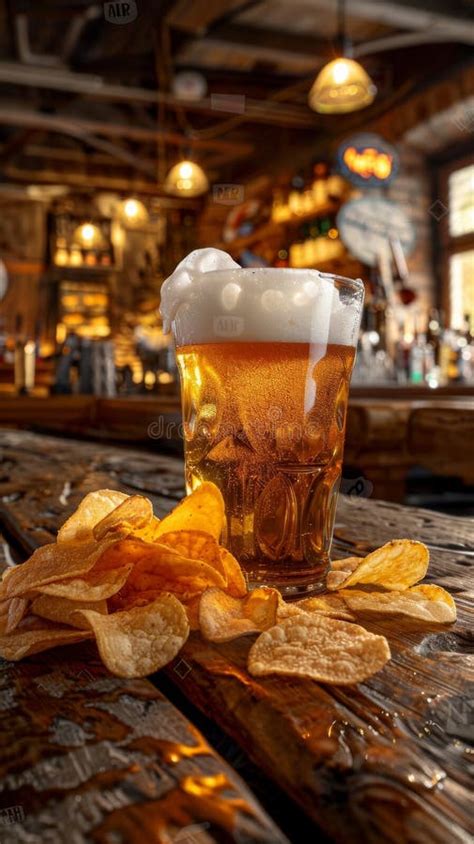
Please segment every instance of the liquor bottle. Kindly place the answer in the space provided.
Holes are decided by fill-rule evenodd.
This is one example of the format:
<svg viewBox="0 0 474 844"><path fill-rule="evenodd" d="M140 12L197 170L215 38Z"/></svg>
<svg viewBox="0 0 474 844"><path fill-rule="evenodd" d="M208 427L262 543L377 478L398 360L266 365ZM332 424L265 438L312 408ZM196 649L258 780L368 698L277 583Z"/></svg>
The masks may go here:
<svg viewBox="0 0 474 844"><path fill-rule="evenodd" d="M422 334L418 334L415 327L415 337L412 344L409 357L409 377L410 383L415 384L423 383L424 379L424 363L425 357L424 350L426 343L426 337Z"/></svg>

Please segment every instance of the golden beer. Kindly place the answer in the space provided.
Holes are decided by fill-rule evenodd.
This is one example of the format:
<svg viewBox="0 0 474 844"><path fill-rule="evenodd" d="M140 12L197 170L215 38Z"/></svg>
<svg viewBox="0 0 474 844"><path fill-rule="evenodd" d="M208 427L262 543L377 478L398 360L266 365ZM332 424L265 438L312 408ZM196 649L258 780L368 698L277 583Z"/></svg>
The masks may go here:
<svg viewBox="0 0 474 844"><path fill-rule="evenodd" d="M201 274L209 289L195 288L196 301L187 302L175 318L174 329L181 380L187 489L191 491L203 481L213 481L222 491L226 512L226 530L223 540L247 572L250 582L267 582L292 595L319 588L323 581L328 563L341 470L349 383L355 355L354 326L357 333L362 300L361 283L348 282L348 303L357 307L349 312L351 323L335 320L334 313L343 313L333 280L310 289L311 271L240 270ZM297 298L304 283L312 295L306 303ZM291 273L290 308L288 302L287 273ZM271 305L270 311L258 313L260 303Z"/></svg>

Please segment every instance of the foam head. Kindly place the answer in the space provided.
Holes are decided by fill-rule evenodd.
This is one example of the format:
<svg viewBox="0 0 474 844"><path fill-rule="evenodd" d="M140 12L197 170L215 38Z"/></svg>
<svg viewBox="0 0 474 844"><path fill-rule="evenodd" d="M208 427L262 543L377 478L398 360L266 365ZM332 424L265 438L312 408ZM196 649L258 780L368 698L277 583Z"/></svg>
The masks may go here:
<svg viewBox="0 0 474 844"><path fill-rule="evenodd" d="M327 344L356 345L363 300L363 283L303 269L242 269L226 253L212 249L195 250L178 265L177 269L163 285L161 309L165 330L173 329L177 345L231 341L238 342L297 342Z"/></svg>

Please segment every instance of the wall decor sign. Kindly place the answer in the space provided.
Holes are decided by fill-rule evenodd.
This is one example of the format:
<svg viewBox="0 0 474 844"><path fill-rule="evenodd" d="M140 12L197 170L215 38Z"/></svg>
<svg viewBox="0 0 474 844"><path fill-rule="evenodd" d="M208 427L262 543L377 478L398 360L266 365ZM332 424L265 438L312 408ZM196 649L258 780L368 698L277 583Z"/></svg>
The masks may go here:
<svg viewBox="0 0 474 844"><path fill-rule="evenodd" d="M339 170L344 177L357 187L380 187L390 183L398 172L399 164L399 156L397 150L380 136L374 133L361 133L350 137L341 143L337 152L337 161Z"/></svg>
<svg viewBox="0 0 474 844"><path fill-rule="evenodd" d="M343 205L337 216L337 223L342 241L353 256L367 265L376 266L381 255L389 249L391 240L399 240L405 256L412 254L416 241L416 235L414 226L400 205L393 201L378 197L365 196L358 199L351 200Z"/></svg>

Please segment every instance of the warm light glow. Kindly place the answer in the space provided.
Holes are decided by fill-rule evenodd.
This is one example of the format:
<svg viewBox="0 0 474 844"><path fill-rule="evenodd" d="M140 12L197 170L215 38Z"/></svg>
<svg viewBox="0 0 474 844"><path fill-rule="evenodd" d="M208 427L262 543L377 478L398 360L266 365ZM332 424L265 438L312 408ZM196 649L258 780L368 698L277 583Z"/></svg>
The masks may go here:
<svg viewBox="0 0 474 844"><path fill-rule="evenodd" d="M351 146L344 151L343 158L344 162L350 171L360 176L365 179L368 179L375 176L378 180L386 180L391 176L393 165L393 156L387 153L381 152L373 147L367 147L359 151L355 147Z"/></svg>
<svg viewBox="0 0 474 844"><path fill-rule="evenodd" d="M158 382L161 384L169 384L174 382L174 378L172 374L164 371L159 373L158 378Z"/></svg>
<svg viewBox="0 0 474 844"><path fill-rule="evenodd" d="M172 167L166 178L164 187L167 192L176 195L193 197L198 196L204 193L209 189L209 185L207 177L202 168L193 161L184 160Z"/></svg>
<svg viewBox="0 0 474 844"><path fill-rule="evenodd" d="M346 58L339 58L326 64L318 75L311 89L309 96L309 104L312 109L320 113L344 113L358 110L371 104L376 94L376 88L362 66L356 61Z"/></svg>
<svg viewBox="0 0 474 844"><path fill-rule="evenodd" d="M148 371L147 371L144 376L144 383L146 388L149 389L153 388L156 382L156 376L154 372Z"/></svg>
<svg viewBox="0 0 474 844"><path fill-rule="evenodd" d="M56 341L58 344L62 344L65 342L67 334L67 329L65 323L58 323L56 329Z"/></svg>
<svg viewBox="0 0 474 844"><path fill-rule="evenodd" d="M96 247L103 243L103 238L100 229L95 225L91 223L84 223L76 228L74 235L74 241L81 244L83 247L88 249Z"/></svg>
<svg viewBox="0 0 474 844"><path fill-rule="evenodd" d="M144 204L139 200L131 197L120 203L118 211L119 217L124 224L128 226L141 225L148 222L149 216L148 212Z"/></svg>
<svg viewBox="0 0 474 844"><path fill-rule="evenodd" d="M336 84L340 85L348 81L349 73L349 69L347 64L344 59L339 59L335 61L333 69L333 74L334 80Z"/></svg>

